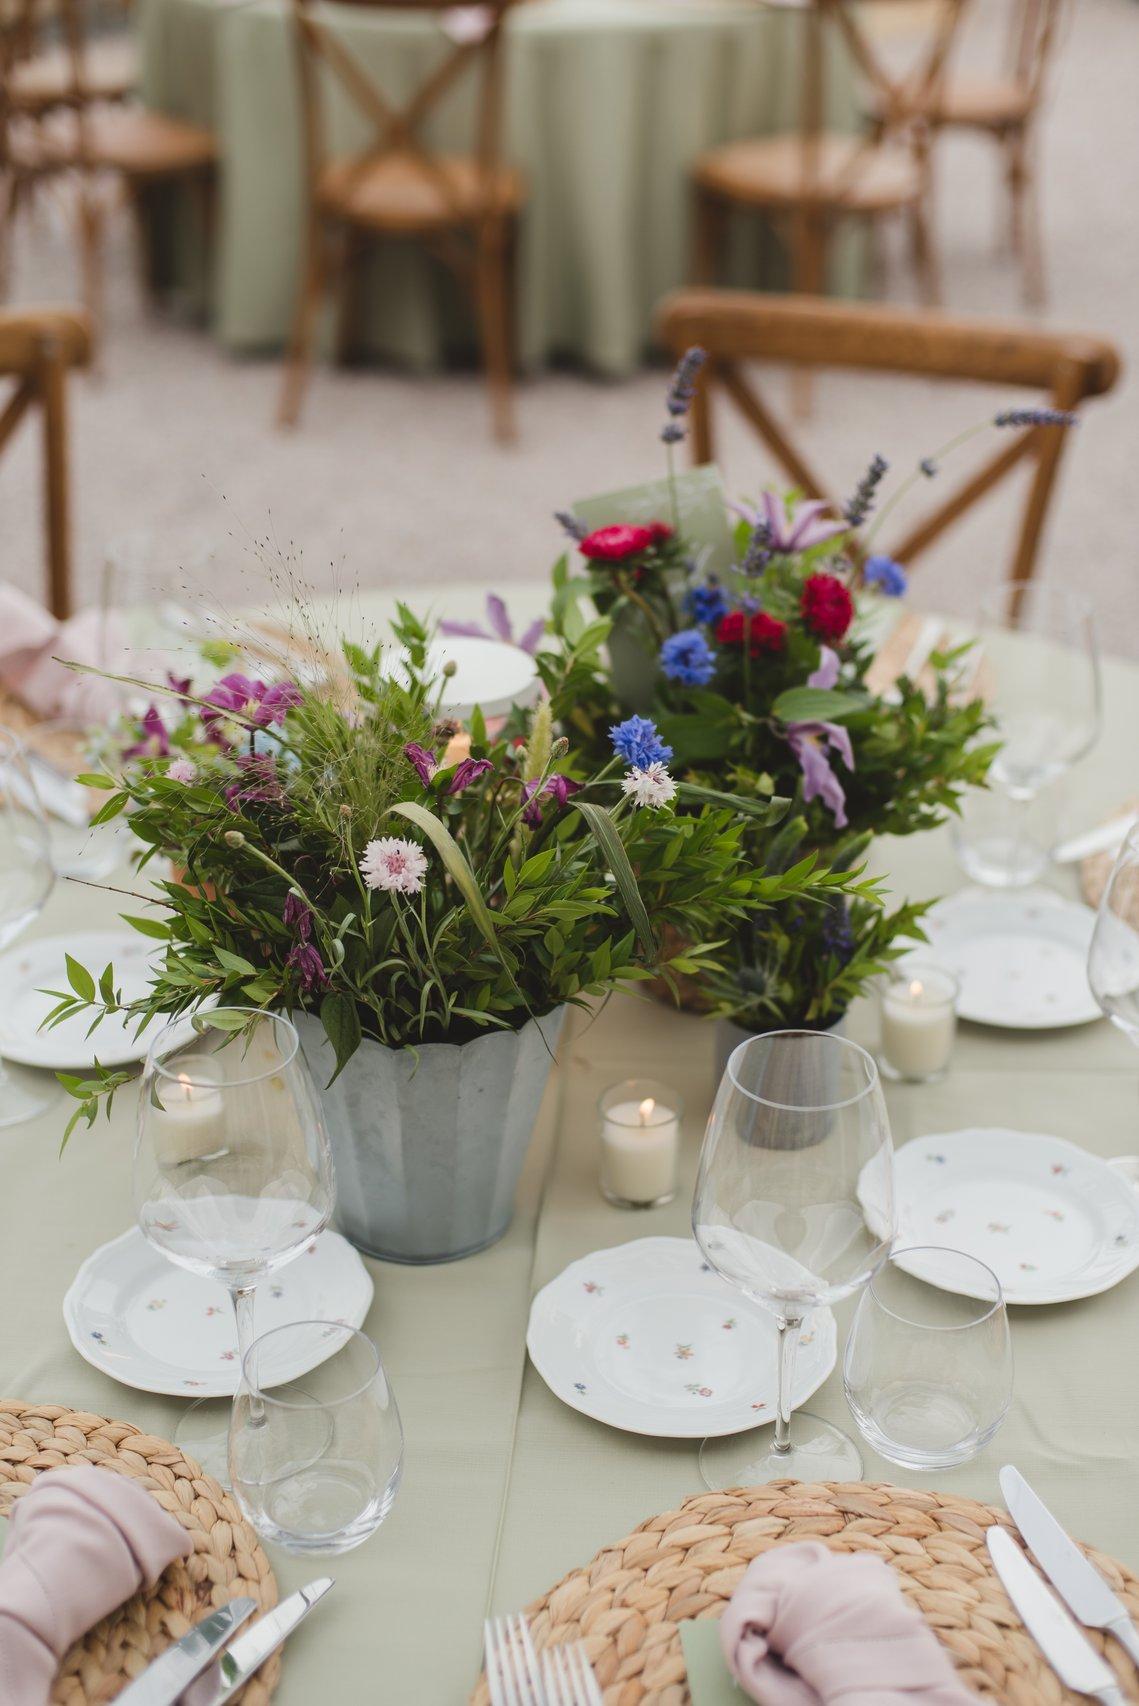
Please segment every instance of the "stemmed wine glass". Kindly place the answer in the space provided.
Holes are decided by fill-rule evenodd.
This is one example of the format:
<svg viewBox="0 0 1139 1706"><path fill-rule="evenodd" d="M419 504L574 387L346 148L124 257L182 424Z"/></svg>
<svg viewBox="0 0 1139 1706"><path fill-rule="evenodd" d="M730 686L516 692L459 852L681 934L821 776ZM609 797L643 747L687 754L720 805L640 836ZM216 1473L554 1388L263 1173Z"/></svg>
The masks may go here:
<svg viewBox="0 0 1139 1706"><path fill-rule="evenodd" d="M1130 829L1121 848L1102 897L1089 951L1088 976L1090 987L1101 1009L1132 1042L1139 1047L1139 820Z"/></svg>
<svg viewBox="0 0 1139 1706"><path fill-rule="evenodd" d="M1090 751L1100 733L1102 692L1098 639L1091 601L1071 588L1018 579L986 594L979 611L979 683L989 699L1001 745L990 770L990 783L1007 802L996 823L972 836L965 865L978 881L998 886L1017 886L1034 880L1047 863L1050 847L1036 845L1034 814L1041 793Z"/></svg>
<svg viewBox="0 0 1139 1706"><path fill-rule="evenodd" d="M293 1025L282 1016L251 1008L226 1008L173 1019L151 1042L142 1079L134 1160L134 1194L138 1222L146 1238L172 1262L222 1283L232 1294L242 1368L253 1344L254 1290L266 1274L297 1256L327 1225L335 1202L331 1151L316 1095ZM185 1414L174 1438L216 1477L225 1473L227 1421L205 1400Z"/></svg>
<svg viewBox="0 0 1139 1706"><path fill-rule="evenodd" d="M55 878L46 824L21 744L12 732L0 727L0 951L6 949L40 913L53 887ZM52 1104L53 1094L29 1087L26 1074L18 1082L8 1074L0 1058L0 1127L7 1127L36 1117Z"/></svg>
<svg viewBox="0 0 1139 1706"><path fill-rule="evenodd" d="M876 1063L863 1048L831 1033L779 1031L748 1038L730 1056L705 1133L693 1206L693 1233L707 1261L724 1279L775 1313L779 1335L778 1403L773 1441L752 1436L704 1441L699 1462L705 1483L713 1488L763 1483L777 1478L852 1480L861 1476L861 1455L851 1437L817 1416L800 1411L792 1441L791 1418L795 1356L804 1322L811 1309L833 1305L865 1285L886 1261L895 1231L892 1141Z"/></svg>

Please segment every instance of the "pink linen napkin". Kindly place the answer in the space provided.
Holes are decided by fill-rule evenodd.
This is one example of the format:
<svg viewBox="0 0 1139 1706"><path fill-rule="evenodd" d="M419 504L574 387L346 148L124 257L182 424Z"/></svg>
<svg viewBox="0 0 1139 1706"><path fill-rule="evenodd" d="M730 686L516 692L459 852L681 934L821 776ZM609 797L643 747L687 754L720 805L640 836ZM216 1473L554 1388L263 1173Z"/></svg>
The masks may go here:
<svg viewBox="0 0 1139 1706"><path fill-rule="evenodd" d="M958 1681L951 1660L917 1610L906 1601L889 1566L870 1554L837 1555L817 1541L775 1547L751 1563L724 1611L719 1625L725 1662L743 1692L762 1706L875 1706L975 1706L976 1697Z"/></svg>
<svg viewBox="0 0 1139 1706"><path fill-rule="evenodd" d="M0 1701L27 1706L47 1706L59 1663L73 1642L145 1584L153 1583L173 1559L189 1556L193 1549L189 1535L146 1490L113 1471L87 1466L44 1473L15 1504L0 1572Z"/></svg>
<svg viewBox="0 0 1139 1706"><path fill-rule="evenodd" d="M118 673L130 673L130 651L120 617L95 610L81 612L62 623L14 586L0 583L0 684L13 693L40 718L68 717L97 722L111 719L123 708L123 687L99 676L75 673L56 660L62 659Z"/></svg>

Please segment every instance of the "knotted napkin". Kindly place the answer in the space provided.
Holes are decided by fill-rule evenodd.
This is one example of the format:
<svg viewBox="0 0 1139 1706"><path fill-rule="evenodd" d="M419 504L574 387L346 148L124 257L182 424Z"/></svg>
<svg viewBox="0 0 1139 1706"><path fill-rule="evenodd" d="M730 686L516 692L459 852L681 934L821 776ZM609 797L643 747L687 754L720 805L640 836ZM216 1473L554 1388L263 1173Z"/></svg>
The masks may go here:
<svg viewBox="0 0 1139 1706"><path fill-rule="evenodd" d="M869 1554L838 1555L815 1541L775 1547L752 1562L723 1613L719 1627L725 1662L741 1689L760 1706L875 1706L975 1706L976 1697L957 1680L952 1661L915 1608L907 1603L888 1565Z"/></svg>
<svg viewBox="0 0 1139 1706"><path fill-rule="evenodd" d="M0 1701L27 1706L47 1706L60 1661L76 1640L143 1586L155 1582L170 1562L193 1552L190 1536L145 1489L111 1470L83 1466L44 1473L15 1504L0 1570Z"/></svg>
<svg viewBox="0 0 1139 1706"><path fill-rule="evenodd" d="M122 620L113 612L86 610L62 622L13 585L0 583L0 684L39 718L70 718L97 723L112 719L123 706L123 687L97 675L78 673L66 669L60 659L115 673L130 673L131 657Z"/></svg>

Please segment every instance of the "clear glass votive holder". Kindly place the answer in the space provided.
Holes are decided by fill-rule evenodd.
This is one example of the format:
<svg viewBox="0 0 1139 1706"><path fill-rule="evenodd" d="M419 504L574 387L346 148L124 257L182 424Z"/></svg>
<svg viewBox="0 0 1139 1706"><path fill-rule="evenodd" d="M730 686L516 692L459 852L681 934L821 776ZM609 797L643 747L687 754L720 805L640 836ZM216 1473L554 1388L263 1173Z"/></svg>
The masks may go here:
<svg viewBox="0 0 1139 1706"><path fill-rule="evenodd" d="M882 1458L911 1470L930 1471L953 1467L974 1458L994 1438L1010 1407L1013 1385L1013 1357L1005 1303L998 1277L981 1260L956 1250L929 1246L896 1250L862 1293L847 1342L843 1370L844 1394L863 1438Z"/></svg>
<svg viewBox="0 0 1139 1706"><path fill-rule="evenodd" d="M645 1079L632 1079L610 1086L599 1099L600 1139L600 1183L603 1196L611 1203L621 1208L649 1208L667 1204L677 1193L682 1101L676 1091L661 1082Z"/></svg>
<svg viewBox="0 0 1139 1706"><path fill-rule="evenodd" d="M880 1023L879 1066L884 1076L895 1081L918 1083L935 1082L945 1075L952 1057L957 1025L956 1003L959 992L959 981L947 970L930 962L908 960L895 968L880 988Z"/></svg>

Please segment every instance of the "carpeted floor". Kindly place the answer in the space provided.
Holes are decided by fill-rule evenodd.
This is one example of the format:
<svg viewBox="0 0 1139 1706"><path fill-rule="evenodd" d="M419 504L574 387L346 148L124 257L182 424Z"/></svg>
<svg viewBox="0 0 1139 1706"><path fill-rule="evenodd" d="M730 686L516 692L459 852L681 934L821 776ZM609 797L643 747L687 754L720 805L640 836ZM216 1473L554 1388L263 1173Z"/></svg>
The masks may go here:
<svg viewBox="0 0 1139 1706"><path fill-rule="evenodd" d="M456 580L492 586L543 579L560 542L549 514L569 499L656 474L663 371L651 369L620 385L560 372L528 379L520 388L520 442L501 450L488 437L483 394L474 374L421 379L381 371L318 372L300 432L283 436L271 426L279 376L276 363L235 361L218 350L206 332L149 315L139 300L129 228L114 233L104 374L75 385L74 423L76 569L80 596L93 599L108 558L116 564L122 595L133 599L188 582L234 603L254 598L264 573L251 542L268 538L296 551L311 581L399 587L412 596ZM1139 14L1135 0L1077 0L1069 35L1058 58L1044 144L1044 189L1051 323L1095 331L1116 341L1127 365L1139 348L1139 109L1134 96ZM1044 572L1074 579L1095 596L1110 648L1138 657L1139 387L1126 370L1121 387L1077 428L1045 547ZM973 389L827 377L818 385L812 419L800 430L804 445L841 490L851 486L874 450L902 468L990 409L990 399ZM981 140L960 139L942 151L938 214L948 306L1005 317L1021 314L1018 271L997 239L1007 222L995 155ZM964 613L1007 559L1021 488L993 497L916 576L915 603ZM42 561L38 438L25 427L0 463L0 575L35 591ZM19 240L15 300L66 300L76 293L74 258L62 213L49 206ZM755 491L771 470L741 427L723 434L722 459L733 491ZM995 62L1007 0L976 0L963 56L981 65ZM889 245L883 286L888 297L908 301L913 282L899 249ZM785 400L782 375L773 379L773 398Z"/></svg>

